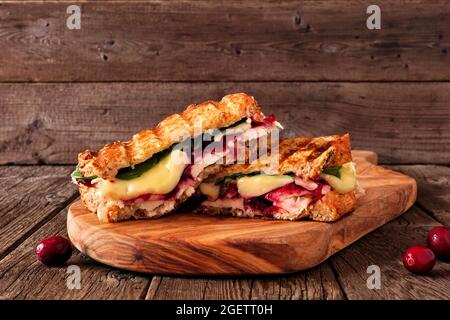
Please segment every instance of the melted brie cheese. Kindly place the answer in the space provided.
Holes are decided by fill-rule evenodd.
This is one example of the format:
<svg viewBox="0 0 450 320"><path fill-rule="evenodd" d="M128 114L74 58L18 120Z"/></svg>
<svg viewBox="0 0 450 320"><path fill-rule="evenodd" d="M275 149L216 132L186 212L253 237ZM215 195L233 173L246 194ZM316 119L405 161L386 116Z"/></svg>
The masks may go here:
<svg viewBox="0 0 450 320"><path fill-rule="evenodd" d="M220 190L220 186L213 183L201 183L199 187L200 190L202 194L206 195L208 198L208 200L212 201L216 200L219 196Z"/></svg>
<svg viewBox="0 0 450 320"><path fill-rule="evenodd" d="M132 199L144 194L166 194L172 191L177 185L182 175L186 165L186 154L180 150L173 150L171 153L162 159L150 169L145 172L139 177L129 180L121 180L116 178L112 180L101 180L98 184L98 189L102 197L117 200L127 200Z"/></svg>
<svg viewBox="0 0 450 320"><path fill-rule="evenodd" d="M339 178L335 176L321 173L321 177L329 183L332 189L340 193L346 193L352 191L356 188L356 171L353 162L348 162L341 167L339 171L341 177Z"/></svg>
<svg viewBox="0 0 450 320"><path fill-rule="evenodd" d="M294 180L291 176L281 175L269 175L262 174L258 175L250 176L245 176L237 179L237 186L239 194L245 198L257 197L273 190L281 187L285 185L293 182Z"/></svg>

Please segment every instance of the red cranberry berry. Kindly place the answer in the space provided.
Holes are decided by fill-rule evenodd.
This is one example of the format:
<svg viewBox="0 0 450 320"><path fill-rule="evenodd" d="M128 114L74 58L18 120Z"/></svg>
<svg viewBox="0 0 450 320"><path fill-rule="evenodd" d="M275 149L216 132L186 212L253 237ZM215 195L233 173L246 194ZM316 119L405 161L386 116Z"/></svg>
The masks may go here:
<svg viewBox="0 0 450 320"><path fill-rule="evenodd" d="M403 263L406 269L414 273L422 274L431 271L435 263L436 258L432 250L425 246L421 245L417 245L408 249L403 255Z"/></svg>
<svg viewBox="0 0 450 320"><path fill-rule="evenodd" d="M437 257L445 260L450 259L450 228L441 226L432 228L428 233L427 241L429 248L434 252Z"/></svg>
<svg viewBox="0 0 450 320"><path fill-rule="evenodd" d="M69 259L72 254L72 247L70 242L65 238L61 236L52 236L42 240L37 246L35 251L36 253L37 259L47 266L58 266L62 265Z"/></svg>

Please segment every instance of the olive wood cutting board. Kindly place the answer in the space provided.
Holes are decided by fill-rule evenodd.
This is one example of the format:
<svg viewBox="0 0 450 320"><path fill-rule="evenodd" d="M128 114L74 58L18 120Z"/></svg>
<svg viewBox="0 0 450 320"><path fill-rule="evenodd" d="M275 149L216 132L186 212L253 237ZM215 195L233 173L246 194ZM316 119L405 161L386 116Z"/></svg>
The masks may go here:
<svg viewBox="0 0 450 320"><path fill-rule="evenodd" d="M353 156L356 163L359 181L366 193L359 198L356 210L333 224L310 221L277 221L257 219L210 216L181 212L158 219L133 221L117 223L102 223L98 221L96 215L86 210L79 201L73 203L68 211L67 224L68 234L75 247L95 260L114 267L141 272L157 274L208 275L237 275L289 273L310 268L317 265L363 236L400 215L413 205L416 199L417 187L414 179L403 174L377 166L377 155L369 151L354 151Z"/></svg>

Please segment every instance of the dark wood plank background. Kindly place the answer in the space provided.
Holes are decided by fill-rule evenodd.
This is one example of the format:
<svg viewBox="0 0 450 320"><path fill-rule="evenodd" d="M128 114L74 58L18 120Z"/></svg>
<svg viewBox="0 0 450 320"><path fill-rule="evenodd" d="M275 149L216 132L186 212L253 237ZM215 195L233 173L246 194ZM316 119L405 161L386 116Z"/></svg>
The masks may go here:
<svg viewBox="0 0 450 320"><path fill-rule="evenodd" d="M77 153L86 148L97 148L116 139L128 139L138 130L152 126L163 117L184 108L187 104L209 99L218 99L226 93L244 91L254 95L267 113L276 113L287 129L285 135L315 135L351 132L354 148L370 149L379 153L381 163L401 164L432 163L448 165L450 161L450 59L447 51L450 45L450 7L447 1L378 1L382 11L382 30L368 30L365 24L368 1L175 1L89 2L80 4L82 11L81 30L70 30L65 27L67 2L47 3L0 3L0 104L3 120L0 129L0 164L74 164Z"/></svg>
<svg viewBox="0 0 450 320"><path fill-rule="evenodd" d="M219 99L228 92L244 91L256 96L266 113L275 113L285 128L284 136L352 133L353 148L375 150L383 163L450 163L450 83L444 83L321 83L290 83L284 82L254 83L90 83L0 84L0 95L6 118L0 129L2 139L0 163L29 163L68 164L76 162L77 153L86 148L97 148L117 139L129 139L134 132L152 126L160 119L180 110L193 101L199 102L209 98Z"/></svg>
<svg viewBox="0 0 450 320"><path fill-rule="evenodd" d="M366 9L373 2L357 0L298 1L262 0L223 0L215 1L201 0L197 1L122 1L81 3L82 21L81 30L72 31L65 27L66 7L74 1L59 1L55 4L5 3L1 7L0 44L2 48L0 78L9 81L227 81L323 81L349 80L353 81L420 80L449 80L450 8L446 0L393 1L385 0L375 1L382 9L382 30L374 31L366 29Z"/></svg>

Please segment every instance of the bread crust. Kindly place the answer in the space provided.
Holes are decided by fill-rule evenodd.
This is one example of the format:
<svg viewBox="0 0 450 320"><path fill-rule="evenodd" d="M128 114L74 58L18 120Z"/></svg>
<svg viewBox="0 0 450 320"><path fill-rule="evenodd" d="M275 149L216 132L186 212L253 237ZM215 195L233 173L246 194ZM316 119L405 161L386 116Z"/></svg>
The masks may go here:
<svg viewBox="0 0 450 320"><path fill-rule="evenodd" d="M155 154L194 135L194 129L201 122L201 128L195 129L202 133L211 129L226 127L246 117L250 117L257 121L263 121L264 115L254 98L244 93L237 93L224 96L220 102L208 101L198 104L189 105L185 111L170 116L164 119L153 128L144 130L133 136L131 140L125 142L117 141L107 145L98 151L85 150L78 155L78 166L81 173L84 177L96 176L105 179L113 179L117 174L119 169L138 164L147 160Z"/></svg>
<svg viewBox="0 0 450 320"><path fill-rule="evenodd" d="M90 188L83 186L79 187L80 194L83 205L90 211L96 213L96 214L100 222L118 222L133 219L147 219L158 218L174 210L196 192L195 190L200 182L199 182L194 185L187 188L175 199L165 200L158 201L158 205L153 208L146 208L139 205L138 203L134 204L123 204L123 202L119 200L107 200L99 196L96 192L95 188Z"/></svg>
<svg viewBox="0 0 450 320"><path fill-rule="evenodd" d="M349 133L342 136L337 135L312 138L306 138L300 137L284 139L280 142L278 154L271 151L270 156L261 158L250 164L237 164L229 166L216 175L209 178L211 181L237 173L263 172L267 174L282 174L293 173L306 179L313 180L318 178L324 167L330 167L339 166L352 161L350 138Z"/></svg>
<svg viewBox="0 0 450 320"><path fill-rule="evenodd" d="M357 202L355 190L349 193L341 194L335 191L330 191L319 201L315 202L311 207L308 207L307 213L307 217L312 220L318 221L329 222L335 221L354 210L355 210Z"/></svg>

